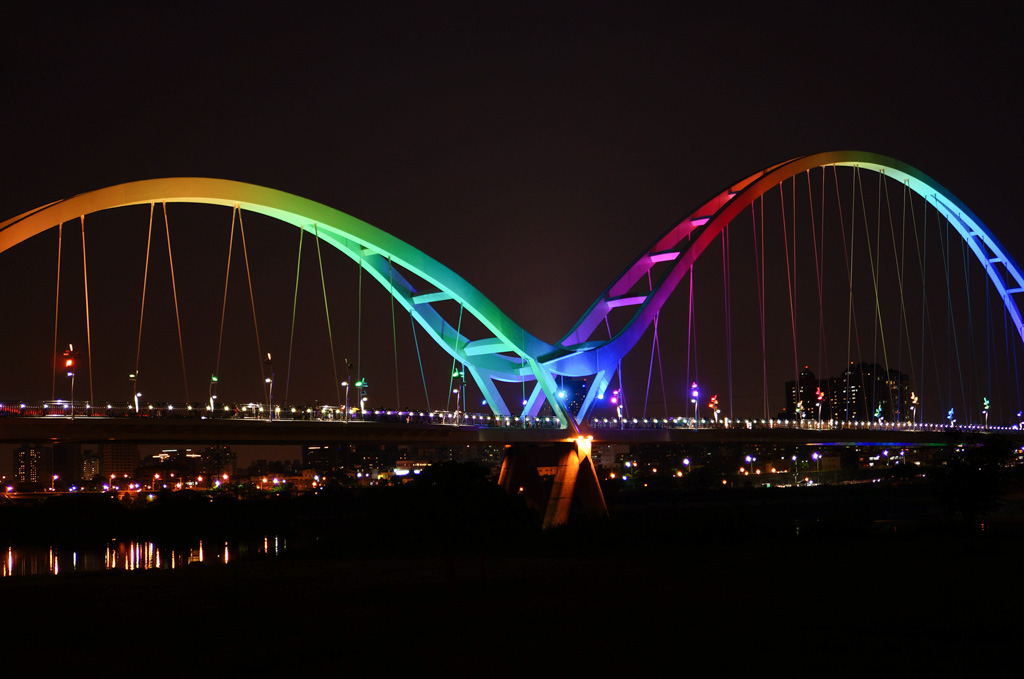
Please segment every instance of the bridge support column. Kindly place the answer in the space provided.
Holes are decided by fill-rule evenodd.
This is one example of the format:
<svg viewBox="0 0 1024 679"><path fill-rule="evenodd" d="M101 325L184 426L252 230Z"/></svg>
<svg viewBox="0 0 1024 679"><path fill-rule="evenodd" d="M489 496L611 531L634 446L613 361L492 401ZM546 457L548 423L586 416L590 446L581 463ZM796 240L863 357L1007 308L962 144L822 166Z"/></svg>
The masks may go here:
<svg viewBox="0 0 1024 679"><path fill-rule="evenodd" d="M578 507L586 516L607 516L607 510L591 455L591 440L581 437L573 441L545 445L518 444L507 449L498 482L507 492L524 495L527 505L542 512L544 529L564 524L568 521L574 497L578 500Z"/></svg>

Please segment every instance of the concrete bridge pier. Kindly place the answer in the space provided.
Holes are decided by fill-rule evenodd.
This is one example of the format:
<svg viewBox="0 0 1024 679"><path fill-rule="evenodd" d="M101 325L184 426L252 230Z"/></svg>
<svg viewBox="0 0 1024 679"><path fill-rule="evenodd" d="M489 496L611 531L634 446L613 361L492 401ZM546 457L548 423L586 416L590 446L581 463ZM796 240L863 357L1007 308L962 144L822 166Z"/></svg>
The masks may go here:
<svg viewBox="0 0 1024 679"><path fill-rule="evenodd" d="M591 442L588 438L580 437L575 440L544 444L530 443L514 444L507 449L499 477L499 485L511 494L523 494L528 507L537 509L544 516L543 525L545 529L564 524L568 521L575 493L579 510L587 516L606 516L607 509L591 456Z"/></svg>

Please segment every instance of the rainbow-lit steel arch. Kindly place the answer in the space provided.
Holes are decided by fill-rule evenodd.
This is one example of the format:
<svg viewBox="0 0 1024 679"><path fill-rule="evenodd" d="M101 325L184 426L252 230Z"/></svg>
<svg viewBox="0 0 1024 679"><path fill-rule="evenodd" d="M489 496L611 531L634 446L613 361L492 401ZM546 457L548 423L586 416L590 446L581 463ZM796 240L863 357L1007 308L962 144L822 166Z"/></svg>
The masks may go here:
<svg viewBox="0 0 1024 679"><path fill-rule="evenodd" d="M881 173L903 183L922 196L953 225L988 273L1020 335L1024 340L1024 324L1014 296L1024 294L1024 277L1020 268L981 221L957 198L934 180L911 166L883 155L857 151L837 151L795 158L756 173L721 192L659 238L610 285L557 345L560 354L540 358L542 365L555 375L595 377L578 415L582 420L596 399L604 394L620 360L637 342L656 317L665 302L702 252L729 222L756 199L785 180L810 169L827 166L848 166ZM636 309L629 321L617 334L606 340L588 341L595 329L605 320L612 309L626 306ZM672 262L645 294L630 294L632 286L661 262Z"/></svg>
<svg viewBox="0 0 1024 679"><path fill-rule="evenodd" d="M762 170L724 190L660 237L608 287L559 343L549 344L524 331L467 281L442 264L399 239L336 209L284 192L240 182L203 178L169 178L126 183L57 201L0 223L0 252L54 226L97 212L129 205L184 202L229 206L267 215L315 234L363 266L455 360L466 365L495 414L511 414L495 383L536 381L522 412L535 416L545 400L564 425L578 431L577 421L583 419L608 386L623 356L634 347L700 254L733 218L769 189L802 172L822 166L851 166L888 175L921 195L950 221L984 266L1023 339L1024 325L1014 296L1024 293L1024 275L993 235L963 203L927 175L895 159L867 152L841 151L801 157ZM433 305L450 300L475 317L490 335L471 339L445 320ZM556 377L594 377L579 413L569 413L557 395ZM613 309L620 307L636 308L627 325L604 341L589 339ZM669 263L645 294L630 293L634 284L661 262ZM417 275L430 289L417 289L397 267Z"/></svg>
<svg viewBox="0 0 1024 679"><path fill-rule="evenodd" d="M227 180L203 178L167 178L132 182L97 190L52 203L0 223L0 252L54 226L103 210L133 205L163 203L192 203L229 206L267 215L315 234L360 264L399 301L439 345L467 367L495 414L511 414L494 384L496 380L515 382L536 380L535 393L543 393L564 426L576 425L555 394L555 379L536 357L550 355L555 348L522 330L479 291L447 267L403 241L348 214L307 199L273 189ZM443 318L433 305L452 299L466 312L475 316L492 335L474 339L465 336ZM430 289L416 289L397 267L411 272L431 285Z"/></svg>

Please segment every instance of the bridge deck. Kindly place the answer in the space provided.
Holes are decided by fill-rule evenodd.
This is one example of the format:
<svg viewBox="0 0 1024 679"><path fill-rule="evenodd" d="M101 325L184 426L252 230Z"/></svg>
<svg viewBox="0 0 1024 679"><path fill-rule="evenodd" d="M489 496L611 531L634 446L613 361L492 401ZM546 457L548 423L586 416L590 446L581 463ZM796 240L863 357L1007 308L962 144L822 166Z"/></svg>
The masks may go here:
<svg viewBox="0 0 1024 679"><path fill-rule="evenodd" d="M569 440L568 430L551 428L486 427L465 425L355 421L351 422L241 419L220 420L83 417L76 418L0 417L0 443L42 442L69 442L92 443L111 441L143 443L217 444L234 443L292 445L312 443L454 445L536 443ZM971 436L1003 436L1024 446L1024 431L1013 429L994 431L975 429L879 429L857 428L816 429L775 427L754 429L740 428L690 428L593 429L585 432L595 443L624 444L662 443L703 445L757 443L817 445L942 445Z"/></svg>

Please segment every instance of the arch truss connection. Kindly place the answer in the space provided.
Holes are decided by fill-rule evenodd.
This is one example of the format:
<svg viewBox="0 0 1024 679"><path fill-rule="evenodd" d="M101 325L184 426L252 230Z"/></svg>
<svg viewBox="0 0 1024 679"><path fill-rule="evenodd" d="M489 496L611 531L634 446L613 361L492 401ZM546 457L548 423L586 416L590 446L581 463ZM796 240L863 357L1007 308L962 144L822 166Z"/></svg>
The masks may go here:
<svg viewBox="0 0 1024 679"><path fill-rule="evenodd" d="M987 272L1019 334L1024 340L1024 324L1016 301L1024 291L1024 274L988 229L963 203L925 174L897 160L873 153L840 151L795 158L756 173L725 189L661 236L607 288L560 341L550 344L526 332L462 277L428 255L384 231L328 206L277 190L234 181L203 178L172 178L138 181L101 189L49 204L0 223L0 253L51 227L101 211L131 205L177 202L221 205L263 214L299 228L328 243L362 266L455 361L466 366L494 414L506 416L513 413L497 389L497 383L535 383L520 412L535 417L546 401L564 426L578 431L578 425L607 391L624 355L632 349L656 319L666 300L691 270L696 260L727 224L764 193L800 173L823 166L847 166L881 173L917 192L952 224ZM483 337L468 337L442 317L437 305L451 300L477 319L486 332ZM588 388L580 408L572 413L557 395L559 378L588 378ZM626 325L606 339L593 339L596 330L606 323L611 310L622 307L634 310ZM644 277L650 280L649 290L637 293L633 287ZM651 275L657 264L665 264L656 279Z"/></svg>

